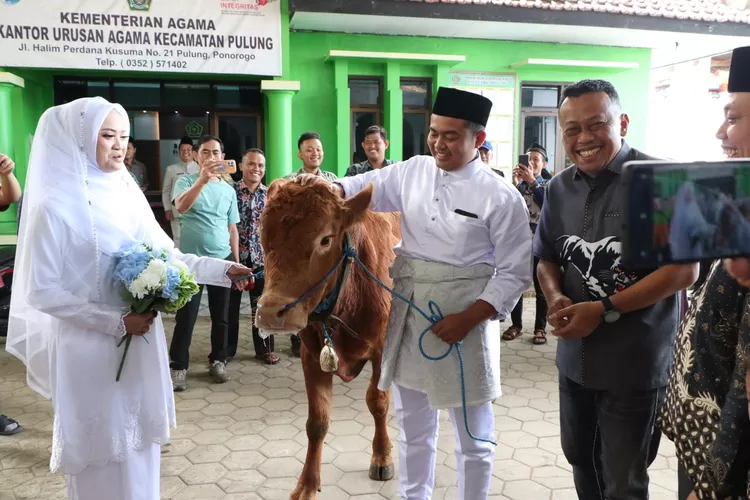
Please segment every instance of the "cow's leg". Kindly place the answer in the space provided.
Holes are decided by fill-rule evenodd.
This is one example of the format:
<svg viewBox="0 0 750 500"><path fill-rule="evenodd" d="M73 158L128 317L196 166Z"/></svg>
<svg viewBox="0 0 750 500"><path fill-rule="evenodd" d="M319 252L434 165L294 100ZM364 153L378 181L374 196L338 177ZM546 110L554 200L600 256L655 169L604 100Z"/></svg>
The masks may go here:
<svg viewBox="0 0 750 500"><path fill-rule="evenodd" d="M319 364L314 355L303 345L301 352L301 358L308 400L308 417L306 425L306 430L308 438L308 448L304 466L296 487L290 496L290 500L315 500L320 489L321 480L320 475L324 440L328 430L332 405L332 373L326 373L322 371Z"/></svg>
<svg viewBox="0 0 750 500"><path fill-rule="evenodd" d="M391 454L392 445L388 435L387 423L390 393L378 390L377 386L379 381L381 356L377 356L372 362L373 371L366 397L366 401L375 423L375 432L372 444L373 449L369 477L374 480L385 481L392 479L394 475L394 466Z"/></svg>

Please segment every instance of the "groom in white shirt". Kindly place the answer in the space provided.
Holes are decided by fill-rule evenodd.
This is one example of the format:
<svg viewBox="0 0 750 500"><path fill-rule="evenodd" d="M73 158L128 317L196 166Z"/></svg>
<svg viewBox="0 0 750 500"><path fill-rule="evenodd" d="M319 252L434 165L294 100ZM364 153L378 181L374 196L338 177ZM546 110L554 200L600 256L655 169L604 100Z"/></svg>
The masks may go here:
<svg viewBox="0 0 750 500"><path fill-rule="evenodd" d="M401 241L395 249L396 257L390 271L396 290L429 313L428 301L436 302L445 317L433 325L421 344L427 356L437 357L459 341L464 363L466 423L476 440L467 433L462 407L461 373L455 348L445 359L433 361L421 355L418 336L431 324L401 301L393 299L384 352L379 390L393 390L395 412L401 428L399 478L401 499L426 500L432 497L438 429L438 409L447 409L452 420L457 443L456 451L460 500L484 500L489 494L494 456L494 416L492 401L501 395L499 326L495 320L506 316L532 281L531 236L527 207L518 191L491 171L481 160L477 148L485 142L485 129L492 103L478 94L440 87L431 116L428 143L432 156L419 156L357 176L340 179L334 185L343 197L351 197L373 182L372 210L401 213Z"/></svg>

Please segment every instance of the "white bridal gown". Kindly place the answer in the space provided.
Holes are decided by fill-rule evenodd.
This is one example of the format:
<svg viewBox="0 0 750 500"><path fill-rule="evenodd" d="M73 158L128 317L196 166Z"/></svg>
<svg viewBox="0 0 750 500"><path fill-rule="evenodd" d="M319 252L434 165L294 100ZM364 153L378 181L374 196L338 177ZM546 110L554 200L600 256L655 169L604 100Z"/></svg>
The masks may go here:
<svg viewBox="0 0 750 500"><path fill-rule="evenodd" d="M53 363L50 374L51 392L55 413L51 470L77 474L87 467L125 461L155 444L166 444L169 438L169 427L175 425L174 400L164 328L159 314L145 340L135 336L132 340L119 383L115 379L124 346L116 347L124 331L121 318L127 310L114 277L115 258L99 251L98 268L91 243L72 231L62 219L42 205L33 217L38 217L33 236L34 265L27 296L31 305L46 314L51 334L50 353ZM177 253L200 283L229 286L226 273L231 263ZM88 299L81 297L79 291L88 289L92 292ZM91 303L99 292L100 302ZM92 288L94 282L99 289Z"/></svg>

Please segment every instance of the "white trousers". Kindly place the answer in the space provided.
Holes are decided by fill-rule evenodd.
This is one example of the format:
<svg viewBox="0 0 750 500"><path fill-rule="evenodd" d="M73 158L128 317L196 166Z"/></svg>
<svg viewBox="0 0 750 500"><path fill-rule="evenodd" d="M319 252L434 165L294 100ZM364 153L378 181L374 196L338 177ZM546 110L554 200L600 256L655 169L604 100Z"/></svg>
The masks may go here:
<svg viewBox="0 0 750 500"><path fill-rule="evenodd" d="M171 230L175 247L179 249L180 231L180 223L179 219L173 216L172 220L170 222Z"/></svg>
<svg viewBox="0 0 750 500"><path fill-rule="evenodd" d="M401 430L399 442L399 494L401 500L431 500L434 486L436 453L439 430L438 411L430 408L426 394L393 384L394 411ZM458 500L486 500L489 494L495 453L494 445L472 439L466 432L462 408L447 409L453 426L456 440L455 454L457 461L458 483ZM494 439L494 413L491 401L479 406L466 408L470 431L477 437Z"/></svg>
<svg viewBox="0 0 750 500"><path fill-rule="evenodd" d="M77 474L67 475L68 493L69 500L147 500L160 500L160 456L161 446L153 444L142 451L134 452L123 462L111 462L103 466L90 465Z"/></svg>

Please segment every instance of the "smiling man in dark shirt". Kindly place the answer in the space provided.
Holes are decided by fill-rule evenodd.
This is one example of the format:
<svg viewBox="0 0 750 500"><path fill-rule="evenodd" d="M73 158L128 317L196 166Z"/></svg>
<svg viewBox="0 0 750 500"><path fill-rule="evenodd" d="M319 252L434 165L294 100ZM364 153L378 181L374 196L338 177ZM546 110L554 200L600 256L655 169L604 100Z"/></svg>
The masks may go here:
<svg viewBox="0 0 750 500"><path fill-rule="evenodd" d="M386 130L382 127L374 125L366 129L362 146L367 157L367 160L354 164L348 168L345 176L348 177L368 172L391 164L395 162L385 158L385 153L389 145Z"/></svg>
<svg viewBox="0 0 750 500"><path fill-rule="evenodd" d="M534 253L541 260L537 268L538 278L549 306L549 321L558 337L557 362L559 373L561 441L563 452L573 468L575 486L580 500L646 500L648 496L648 464L655 457L660 435L653 432L657 412L663 400L678 317L678 292L693 283L697 275L697 265L667 266L658 270L634 272L621 265L622 210L623 186L620 174L625 161L650 159L624 142L630 119L621 111L618 93L610 83L602 80L585 80L565 88L559 114L565 151L577 166L566 169L550 180L534 242Z"/></svg>

